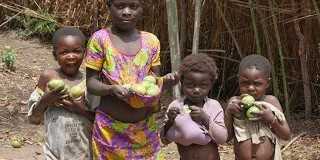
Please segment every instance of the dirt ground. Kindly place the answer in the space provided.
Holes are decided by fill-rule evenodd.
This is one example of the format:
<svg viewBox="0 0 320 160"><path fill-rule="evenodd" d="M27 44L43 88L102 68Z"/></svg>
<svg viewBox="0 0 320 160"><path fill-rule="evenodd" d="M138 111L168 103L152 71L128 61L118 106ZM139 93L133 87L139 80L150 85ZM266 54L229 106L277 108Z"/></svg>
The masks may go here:
<svg viewBox="0 0 320 160"><path fill-rule="evenodd" d="M16 71L12 72L4 69L4 65L0 63L0 160L32 160L43 159L42 147L41 144L43 141L43 125L38 126L29 124L26 118L27 110L26 106L28 97L34 88L40 73L46 68L55 66L56 64L51 54L51 48L49 45L41 44L36 39L28 40L23 40L17 37L14 32L4 32L0 34L0 51L3 50L4 46L9 45L17 51ZM285 150L283 156L285 160L320 160L320 119L314 119L312 120L293 120L289 122L293 132L293 139L298 136ZM174 143L167 146L163 146L163 152L167 160L178 160L179 158ZM219 146L222 160L230 160L234 159L233 152L231 144ZM20 148L13 148L10 144L10 138L15 136L23 137L24 141L24 145Z"/></svg>

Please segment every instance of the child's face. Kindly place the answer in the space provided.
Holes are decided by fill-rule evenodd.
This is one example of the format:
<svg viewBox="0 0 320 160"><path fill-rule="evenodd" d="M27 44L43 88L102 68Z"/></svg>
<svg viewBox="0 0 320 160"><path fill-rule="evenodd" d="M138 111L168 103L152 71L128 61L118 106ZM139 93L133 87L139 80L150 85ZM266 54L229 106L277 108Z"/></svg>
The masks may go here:
<svg viewBox="0 0 320 160"><path fill-rule="evenodd" d="M240 70L239 77L239 83L240 93L243 94L248 94L252 95L255 99L259 99L263 96L265 95L266 91L269 86L269 77L262 72L263 71L258 70L255 68L248 68L241 71Z"/></svg>
<svg viewBox="0 0 320 160"><path fill-rule="evenodd" d="M58 41L56 45L57 45L56 50L56 58L62 70L66 75L70 75L71 76L77 74L80 66L84 57L84 48L83 43L80 37L74 36L62 36Z"/></svg>
<svg viewBox="0 0 320 160"><path fill-rule="evenodd" d="M140 0L113 0L111 5L110 7L110 11L112 19L112 25L118 27L119 29L126 30L134 29L136 26L137 21L141 18L142 14L142 8Z"/></svg>
<svg viewBox="0 0 320 160"><path fill-rule="evenodd" d="M196 72L188 72L190 73L186 73L183 77L182 86L183 93L190 102L197 104L201 104L206 96L208 96L208 95L213 83L212 82L211 77L210 75L206 73Z"/></svg>

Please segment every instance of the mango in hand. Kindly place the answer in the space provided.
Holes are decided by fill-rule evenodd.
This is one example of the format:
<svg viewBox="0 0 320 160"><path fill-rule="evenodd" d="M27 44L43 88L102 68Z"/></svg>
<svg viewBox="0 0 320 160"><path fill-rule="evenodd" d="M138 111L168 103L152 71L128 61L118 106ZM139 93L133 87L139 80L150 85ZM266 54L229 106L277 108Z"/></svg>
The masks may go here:
<svg viewBox="0 0 320 160"><path fill-rule="evenodd" d="M146 94L146 90L144 86L141 84L134 84L131 86L131 90L139 94L144 95Z"/></svg>
<svg viewBox="0 0 320 160"><path fill-rule="evenodd" d="M145 82L149 82L153 84L156 84L156 78L154 76L148 75L150 76L146 76L143 80Z"/></svg>
<svg viewBox="0 0 320 160"><path fill-rule="evenodd" d="M254 105L255 100L254 97L248 94L244 94L240 96L241 98L241 103L245 106L243 107L247 109Z"/></svg>
<svg viewBox="0 0 320 160"><path fill-rule="evenodd" d="M261 111L260 108L255 105L251 106L246 112L246 115L249 120L254 120L258 118L255 114L260 112Z"/></svg>
<svg viewBox="0 0 320 160"><path fill-rule="evenodd" d="M155 96L159 94L160 92L160 90L158 86L154 84L150 86L147 90L146 94L150 96Z"/></svg>
<svg viewBox="0 0 320 160"><path fill-rule="evenodd" d="M63 91L61 90L65 89L65 84L63 80L57 79L52 79L54 80L50 80L48 83L48 89L51 91Z"/></svg>
<svg viewBox="0 0 320 160"><path fill-rule="evenodd" d="M81 97L84 93L84 89L79 86L75 86L71 88L70 87L69 94L72 99L76 99L81 98Z"/></svg>

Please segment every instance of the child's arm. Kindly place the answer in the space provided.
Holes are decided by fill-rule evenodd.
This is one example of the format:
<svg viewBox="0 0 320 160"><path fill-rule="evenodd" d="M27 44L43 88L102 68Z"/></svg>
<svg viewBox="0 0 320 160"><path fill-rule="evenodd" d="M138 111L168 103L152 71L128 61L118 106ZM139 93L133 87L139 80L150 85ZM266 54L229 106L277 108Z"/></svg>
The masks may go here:
<svg viewBox="0 0 320 160"><path fill-rule="evenodd" d="M225 111L225 122L228 132L228 141L231 140L234 136L233 119L233 115L235 114L239 114L241 112L241 108L239 104L240 102L240 100L236 97L232 97L227 104Z"/></svg>
<svg viewBox="0 0 320 160"><path fill-rule="evenodd" d="M93 122L94 121L95 113L87 110L85 109L87 108L84 101L84 97L83 96L80 100L66 99L64 99L60 102L61 106L62 107L72 112L76 113L85 117L91 121Z"/></svg>
<svg viewBox="0 0 320 160"><path fill-rule="evenodd" d="M180 77L178 73L179 72L175 72L173 73L169 73L164 76L163 77L163 87L165 90L170 88L178 83L180 79Z"/></svg>
<svg viewBox="0 0 320 160"><path fill-rule="evenodd" d="M190 107L191 110L190 115L194 121L204 125L208 131L211 138L218 144L222 144L226 142L228 135L227 129L226 129L224 121L224 115L223 110L219 103L217 102L208 102L210 103L208 108L204 109L199 107L191 106Z"/></svg>
<svg viewBox="0 0 320 160"><path fill-rule="evenodd" d="M226 142L228 137L228 131L225 125L224 120L224 113L222 109L221 110L214 118L212 114L210 117L209 122L209 134L214 140L217 144L222 144Z"/></svg>
<svg viewBox="0 0 320 160"><path fill-rule="evenodd" d="M256 114L261 117L261 118L265 123L269 124L273 133L274 133L280 138L284 140L289 140L290 138L290 133L291 135L290 129L286 120L280 122L271 110L270 108L273 106L277 108L282 112L283 112L281 105L277 98L273 96L267 96L264 102L257 102L257 103L262 105L262 110L260 113Z"/></svg>
<svg viewBox="0 0 320 160"><path fill-rule="evenodd" d="M93 69L87 67L86 70L86 80L88 92L89 92L95 95L102 96L111 95L113 94L120 98L122 98L128 95L129 94L129 90L119 85L108 85L99 80L99 76L100 72Z"/></svg>
<svg viewBox="0 0 320 160"><path fill-rule="evenodd" d="M28 118L30 123L35 124L40 124L43 119L44 113L47 109L47 108L65 97L66 96L61 93L57 91L52 91L44 92L48 89L46 89L48 81L54 77L56 73L54 70L46 70L41 74L37 85L37 89L32 93L29 99L29 103L28 103L30 110L29 108Z"/></svg>
<svg viewBox="0 0 320 160"><path fill-rule="evenodd" d="M162 129L161 134L161 139L164 144L168 144L171 143L166 137L166 135L171 126L174 124L174 121L176 117L180 112L180 110L178 108L174 107L173 108L171 103L168 108L167 115L166 113L167 121L166 119L165 124Z"/></svg>

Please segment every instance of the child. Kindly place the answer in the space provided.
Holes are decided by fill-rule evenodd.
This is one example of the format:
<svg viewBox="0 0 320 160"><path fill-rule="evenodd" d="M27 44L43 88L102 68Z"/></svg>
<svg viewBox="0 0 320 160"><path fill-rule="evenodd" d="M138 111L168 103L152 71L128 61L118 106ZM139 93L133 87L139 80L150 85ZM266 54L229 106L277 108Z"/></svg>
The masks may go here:
<svg viewBox="0 0 320 160"><path fill-rule="evenodd" d="M229 102L225 112L226 116L226 123L230 139L235 135L235 142L234 146L235 154L237 160L249 160L253 159L260 160L270 160L272 159L277 160L282 159L280 149L279 140L289 140L290 136L290 130L286 120L282 111L282 108L277 98L271 95L266 95L266 92L269 85L271 69L271 65L265 57L258 55L250 55L242 59L239 68L239 82L240 94L248 94L254 97L257 102L256 103L262 111L256 113L257 118L261 120L251 121L240 116L244 109L241 106L240 97L238 96L232 97Z"/></svg>
<svg viewBox="0 0 320 160"><path fill-rule="evenodd" d="M227 137L227 130L224 123L224 115L223 110L218 101L207 97L217 77L217 68L214 60L205 54L198 54L196 55L188 55L183 61L180 67L179 73L181 76L182 91L184 96L172 102L169 106L167 113L168 119L162 131L163 142L166 143L173 141L177 144L179 153L182 160L216 160L220 159L218 151L218 144L226 143Z"/></svg>
<svg viewBox="0 0 320 160"><path fill-rule="evenodd" d="M38 82L37 87L30 96L28 104L29 108L28 117L30 122L34 124L39 124L43 121L45 126L44 147L44 151L45 159L50 160L79 160L90 159L89 137L91 132L91 127L92 123L88 120L93 118L93 114L85 110L85 106L82 98L74 99L70 97L67 88L80 87L83 94L85 85L85 76L79 69L84 57L85 37L81 31L75 28L67 27L58 30L54 33L53 40L53 55L59 66L58 68L45 70L41 75ZM58 80L63 80L65 86L65 90L48 90L48 83L53 79Z"/></svg>
<svg viewBox="0 0 320 160"><path fill-rule="evenodd" d="M160 148L160 143L152 107L158 105L158 98L155 98L152 104L145 104L138 99L132 98L138 95L131 92L125 85L141 82L147 75L159 75L160 65L160 46L158 38L154 35L144 31L140 31L136 29L136 24L142 15L142 2L139 0L108 0L108 6L111 17L112 23L111 27L95 32L89 41L88 45L86 61L87 85L89 94L96 96L101 96L100 101L96 109L96 114L92 138L93 158L102 160L127 159L134 160L139 159L157 159ZM173 84L175 76L172 73L158 80L163 81L163 85Z"/></svg>

